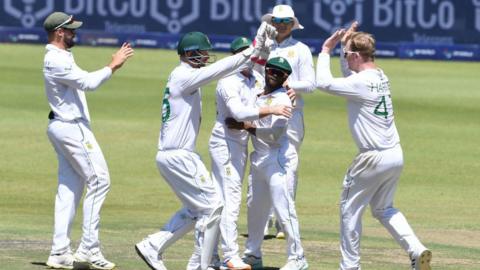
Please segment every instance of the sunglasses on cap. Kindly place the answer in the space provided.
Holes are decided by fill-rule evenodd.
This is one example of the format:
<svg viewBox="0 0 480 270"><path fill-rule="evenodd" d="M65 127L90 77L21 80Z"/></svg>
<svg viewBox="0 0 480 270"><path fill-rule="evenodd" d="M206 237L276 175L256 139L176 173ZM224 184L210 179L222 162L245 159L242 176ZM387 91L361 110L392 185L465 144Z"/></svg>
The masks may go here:
<svg viewBox="0 0 480 270"><path fill-rule="evenodd" d="M266 72L268 75L280 77L288 77L289 74L286 72L280 69L275 68L271 67L266 67Z"/></svg>
<svg viewBox="0 0 480 270"><path fill-rule="evenodd" d="M62 27L66 25L72 24L74 22L73 15L70 15L70 17L62 23L54 28L53 30L57 30Z"/></svg>
<svg viewBox="0 0 480 270"><path fill-rule="evenodd" d="M293 22L293 18L289 17L283 18L278 18L274 17L271 19L272 23L280 24L281 23L289 24L289 23Z"/></svg>

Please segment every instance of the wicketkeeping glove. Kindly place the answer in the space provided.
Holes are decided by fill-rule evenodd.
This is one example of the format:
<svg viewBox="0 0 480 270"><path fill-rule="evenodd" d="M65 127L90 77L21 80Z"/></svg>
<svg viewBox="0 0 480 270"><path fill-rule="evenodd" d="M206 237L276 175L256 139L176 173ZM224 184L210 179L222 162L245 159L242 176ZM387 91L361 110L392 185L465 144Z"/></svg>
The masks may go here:
<svg viewBox="0 0 480 270"><path fill-rule="evenodd" d="M272 39L276 37L277 33L276 28L271 25L265 22L262 22L262 23L258 29L257 32L256 36L251 48L248 49L243 51L244 56L250 56L252 60L257 59L258 59L260 54L262 50L265 50L265 43L267 39L268 38Z"/></svg>

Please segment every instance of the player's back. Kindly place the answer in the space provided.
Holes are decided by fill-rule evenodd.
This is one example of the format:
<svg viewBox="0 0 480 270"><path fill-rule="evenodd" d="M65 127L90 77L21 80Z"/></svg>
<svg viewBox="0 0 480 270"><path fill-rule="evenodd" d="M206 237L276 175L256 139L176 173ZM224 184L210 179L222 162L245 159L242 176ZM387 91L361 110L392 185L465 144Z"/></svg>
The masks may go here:
<svg viewBox="0 0 480 270"><path fill-rule="evenodd" d="M391 148L399 143L399 138L394 119L394 113L390 89L390 84L388 78L381 69L368 69L352 75L348 79L352 82L358 91L358 96L348 98L348 103L349 123L352 135L357 145L360 150L383 149Z"/></svg>

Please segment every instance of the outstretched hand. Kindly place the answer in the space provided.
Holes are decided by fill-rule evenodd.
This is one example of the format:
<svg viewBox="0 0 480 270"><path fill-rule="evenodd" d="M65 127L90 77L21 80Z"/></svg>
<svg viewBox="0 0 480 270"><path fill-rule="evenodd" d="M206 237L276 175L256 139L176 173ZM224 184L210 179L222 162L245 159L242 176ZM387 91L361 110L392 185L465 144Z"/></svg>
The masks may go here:
<svg viewBox="0 0 480 270"><path fill-rule="evenodd" d="M340 30L336 30L328 39L324 41L322 48L322 53L326 53L330 54L344 35L345 35L346 31L345 29L338 29Z"/></svg>
<svg viewBox="0 0 480 270"><path fill-rule="evenodd" d="M278 34L277 30L276 29L273 25L269 24L267 24L265 28L265 33L266 39L274 40Z"/></svg>
<svg viewBox="0 0 480 270"><path fill-rule="evenodd" d="M265 47L267 39L274 40L277 35L278 34L275 27L263 21L257 31L257 33L255 39L255 47L259 50Z"/></svg>
<svg viewBox="0 0 480 270"><path fill-rule="evenodd" d="M341 40L341 44L344 46L345 46L348 40L349 38L350 40L351 35L356 32L359 24L358 21L354 21L347 30L343 36Z"/></svg>
<svg viewBox="0 0 480 270"><path fill-rule="evenodd" d="M108 66L112 69L112 72L114 72L118 69L122 67L122 66L126 61L129 58L134 55L134 51L130 44L130 43L125 42L117 52L112 55L112 60Z"/></svg>

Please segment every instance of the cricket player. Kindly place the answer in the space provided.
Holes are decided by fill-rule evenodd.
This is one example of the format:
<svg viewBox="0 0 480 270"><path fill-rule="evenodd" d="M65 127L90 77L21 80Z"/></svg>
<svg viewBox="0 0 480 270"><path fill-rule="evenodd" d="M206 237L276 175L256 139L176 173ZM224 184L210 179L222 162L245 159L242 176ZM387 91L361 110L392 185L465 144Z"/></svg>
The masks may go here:
<svg viewBox="0 0 480 270"><path fill-rule="evenodd" d="M244 254L244 262L251 265L252 269L259 269L263 268L261 247L264 229L272 205L282 227L286 231L288 261L280 270L308 270L308 264L305 258L300 238L299 226L293 198L290 194L287 185L288 176L293 173L286 165L289 159L286 155L289 145L287 133L288 118L281 116L271 115L252 122L238 122L233 119L229 119L228 124L230 128L245 129L252 135L254 151L251 155L252 198L248 208L248 237ZM281 105L290 105L291 101L283 85L292 71L291 67L286 59L281 57L275 57L268 60L265 70L266 78L264 91L258 96L255 105L259 107Z"/></svg>
<svg viewBox="0 0 480 270"><path fill-rule="evenodd" d="M316 78L318 87L325 92L347 98L350 131L359 151L346 173L343 184L343 191L340 202L340 230L342 259L340 265L340 270L355 270L360 269L360 242L362 230L362 215L369 204L372 213L409 255L412 263L412 270L431 270L430 263L432 254L418 239L402 213L392 205L396 188L403 166L403 155L398 133L394 121L394 114L389 79L375 63L375 41L372 35L362 32L355 32L357 25L355 21L347 32L343 29L335 31L324 43L321 52L318 57ZM343 37L341 64L345 78L333 78L330 69L330 53Z"/></svg>
<svg viewBox="0 0 480 270"><path fill-rule="evenodd" d="M90 126L90 117L85 95L85 91L94 91L112 76L134 52L129 44L124 44L112 57L112 61L105 67L94 72L87 72L78 67L70 50L74 45L75 31L82 26L82 22L74 20L73 16L60 12L54 12L48 16L44 22L44 27L48 34L48 43L46 50L43 69L46 95L50 106L49 121L47 132L49 138L57 154L58 162L58 186L55 203L54 231L52 249L46 264L51 268L62 269L73 269L74 261L88 264L95 269L113 269L115 264L105 259L100 250L99 233L100 210L110 188L110 179L106 161L93 133ZM72 254L70 236L71 226L84 190L86 186L86 192L83 204L83 231L79 246L75 254Z"/></svg>
<svg viewBox="0 0 480 270"><path fill-rule="evenodd" d="M308 46L292 37L292 31L304 28L296 17L292 8L288 5L278 5L273 8L272 13L266 14L262 16L262 20L274 26L278 33L274 40L269 58L278 57L286 58L292 68L292 72L285 83L285 87L289 96L296 95L294 103L294 108L292 112L292 117L289 119L287 132L289 140L290 146L288 153L289 159L287 165L293 172L293 176L288 182L291 195L295 198L298 181L298 172L299 152L304 136L304 126L303 113L304 101L301 94L314 92L315 88L315 74L311 52ZM276 223L277 233L277 238L284 238L285 236L278 223Z"/></svg>
<svg viewBox="0 0 480 270"><path fill-rule="evenodd" d="M239 255L237 222L240 210L243 178L246 166L249 136L248 131L228 129L224 119L233 118L238 121L252 121L273 114L291 117L291 106L284 105L259 107L254 107L256 96L263 90L264 83L258 80L264 79L262 75L256 73L251 67L219 80L216 90L216 97L217 113L216 122L213 128L209 143L209 150L212 161L212 175L219 185L221 190L224 208L220 223L220 228L224 260L221 269L251 269L250 265L244 263ZM245 37L238 37L231 43L230 50L232 54L240 53L251 45L252 41Z"/></svg>
<svg viewBox="0 0 480 270"><path fill-rule="evenodd" d="M162 123L159 140L156 160L159 171L183 204L183 208L176 213L159 232L150 235L135 246L137 252L150 268L160 270L166 269L162 260L162 253L176 241L195 227L195 249L187 265L187 270L203 270L207 269L218 234L218 228L223 208L221 195L215 182L210 178L209 173L195 150L195 143L199 130L201 115L201 98L200 87L243 68L257 57L265 42L267 36L273 37L276 33L273 27L263 23L258 30L256 38L256 45L235 55L228 57L208 66L205 66L210 57L208 51L213 48L207 36L199 32L191 32L184 35L178 43L177 50L181 62L170 74L164 94L162 113Z"/></svg>

